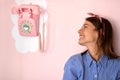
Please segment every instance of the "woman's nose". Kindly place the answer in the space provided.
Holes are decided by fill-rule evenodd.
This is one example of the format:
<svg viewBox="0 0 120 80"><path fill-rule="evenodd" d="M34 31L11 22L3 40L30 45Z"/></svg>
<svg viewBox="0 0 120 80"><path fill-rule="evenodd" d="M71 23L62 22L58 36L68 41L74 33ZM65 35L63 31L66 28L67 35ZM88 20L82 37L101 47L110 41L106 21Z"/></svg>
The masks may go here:
<svg viewBox="0 0 120 80"><path fill-rule="evenodd" d="M78 32L79 34L81 31L81 29L79 29Z"/></svg>

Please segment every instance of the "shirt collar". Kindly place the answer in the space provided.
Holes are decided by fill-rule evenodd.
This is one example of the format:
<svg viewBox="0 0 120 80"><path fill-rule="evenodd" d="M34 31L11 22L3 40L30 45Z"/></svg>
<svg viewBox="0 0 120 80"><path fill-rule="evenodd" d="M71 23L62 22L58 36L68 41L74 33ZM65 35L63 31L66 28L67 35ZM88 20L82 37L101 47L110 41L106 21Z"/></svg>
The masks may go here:
<svg viewBox="0 0 120 80"><path fill-rule="evenodd" d="M87 51L86 55L86 59L88 66L90 66L93 60L88 51Z"/></svg>
<svg viewBox="0 0 120 80"><path fill-rule="evenodd" d="M98 64L101 63L99 64L105 65L107 63L108 59L108 58L104 53L103 56L99 59Z"/></svg>
<svg viewBox="0 0 120 80"><path fill-rule="evenodd" d="M104 65L107 63L108 59L108 58L104 53L102 56L97 63L97 64ZM87 50L86 56L86 60L89 67L90 67L93 61L94 61L92 57L90 55L88 51Z"/></svg>

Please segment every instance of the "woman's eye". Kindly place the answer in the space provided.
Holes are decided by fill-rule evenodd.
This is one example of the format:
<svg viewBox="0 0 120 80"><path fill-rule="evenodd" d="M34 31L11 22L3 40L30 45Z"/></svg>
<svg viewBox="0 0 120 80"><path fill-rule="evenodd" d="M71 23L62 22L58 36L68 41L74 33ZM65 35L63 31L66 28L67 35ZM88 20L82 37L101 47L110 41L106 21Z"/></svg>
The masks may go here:
<svg viewBox="0 0 120 80"><path fill-rule="evenodd" d="M89 28L86 26L84 26L84 28Z"/></svg>

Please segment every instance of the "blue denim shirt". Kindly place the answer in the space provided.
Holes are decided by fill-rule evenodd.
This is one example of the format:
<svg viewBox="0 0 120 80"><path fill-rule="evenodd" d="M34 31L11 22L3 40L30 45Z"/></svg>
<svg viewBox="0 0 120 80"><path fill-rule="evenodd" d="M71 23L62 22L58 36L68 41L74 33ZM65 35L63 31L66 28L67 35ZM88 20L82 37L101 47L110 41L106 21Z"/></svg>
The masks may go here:
<svg viewBox="0 0 120 80"><path fill-rule="evenodd" d="M73 56L69 58L69 59L66 63L64 69L64 71L63 80L120 80L120 59L110 59L105 55L104 55L100 58L98 62L94 61L88 52L84 54L85 55L79 54L73 55Z"/></svg>

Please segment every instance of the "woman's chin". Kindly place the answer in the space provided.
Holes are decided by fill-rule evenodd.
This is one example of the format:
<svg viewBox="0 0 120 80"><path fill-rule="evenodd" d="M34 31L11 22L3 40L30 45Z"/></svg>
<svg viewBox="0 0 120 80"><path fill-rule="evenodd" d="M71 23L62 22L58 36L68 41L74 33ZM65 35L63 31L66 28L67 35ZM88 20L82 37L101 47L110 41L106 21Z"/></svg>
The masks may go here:
<svg viewBox="0 0 120 80"><path fill-rule="evenodd" d="M83 40L79 40L78 43L80 45L85 46L86 42Z"/></svg>
<svg viewBox="0 0 120 80"><path fill-rule="evenodd" d="M80 41L77 43L80 45L84 45L84 42Z"/></svg>

